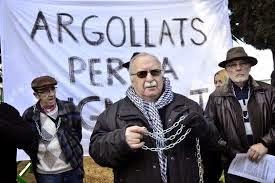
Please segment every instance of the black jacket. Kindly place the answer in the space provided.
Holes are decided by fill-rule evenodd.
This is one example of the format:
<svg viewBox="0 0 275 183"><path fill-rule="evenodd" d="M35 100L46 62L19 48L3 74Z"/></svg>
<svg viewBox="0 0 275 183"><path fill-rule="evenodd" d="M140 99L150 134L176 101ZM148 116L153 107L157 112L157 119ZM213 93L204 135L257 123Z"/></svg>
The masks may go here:
<svg viewBox="0 0 275 183"><path fill-rule="evenodd" d="M13 107L8 104L4 103L0 103L0 143L1 147L0 156L3 161L0 167L0 174L1 180L5 180L5 182L16 183L17 170L17 166L16 157L17 148L24 144L31 143L33 135L34 134L29 124L23 121L18 111Z"/></svg>
<svg viewBox="0 0 275 183"><path fill-rule="evenodd" d="M58 116L60 117L61 123L59 128L56 134L60 144L61 149L64 154L65 161L71 165L73 169L77 169L77 173L82 177L84 176L83 161L83 149L81 144L82 134L81 118L78 110L75 105L71 102L57 99L58 111ZM31 125L34 130L34 136L32 144L22 147L25 151L30 157L32 162L32 166L35 176L37 176L37 172L36 169L39 162L37 155L38 152L39 142L41 138L37 129L36 124L37 123L41 131L40 115L41 109L39 101L34 106L28 107L23 114L23 119L27 121Z"/></svg>
<svg viewBox="0 0 275 183"><path fill-rule="evenodd" d="M225 161L225 165L228 167L232 159L237 153L245 153L249 148L248 142L246 136L241 107L238 101L233 93L232 86L232 82L230 79L229 82L218 89L217 89L210 95L206 109L207 115L213 120L221 134L222 138L226 141L228 146L227 150L224 154ZM256 81L250 76L249 82L250 90L250 97L247 106L250 121L253 134L253 138L254 144L261 142L268 148L270 154L275 154L275 137L275 88L267 84L262 82Z"/></svg>
<svg viewBox="0 0 275 183"><path fill-rule="evenodd" d="M157 183L161 183L160 171L157 153L146 150L131 150L125 140L125 131L128 126L135 125L144 126L150 131L152 131L147 121L143 115L127 97L107 108L100 116L99 116L91 137L89 152L91 156L99 165L113 168L115 183L139 183L144 182ZM194 134L198 134L198 130L194 130L192 129L190 134L181 142L171 149L165 151L167 158L167 171L169 183L192 183L198 182L198 167L196 155L196 143ZM196 112L202 115L202 110L197 103L181 95L175 94L172 102L163 109L160 110L160 116L162 116L164 124L164 129L170 127L183 115L189 114L191 112ZM202 148L209 145L210 139L213 140L212 145L217 140L216 136L211 131L207 123L203 123L204 126L200 126L198 127L201 138ZM150 147L155 147L155 142L152 138L146 137L144 139L146 145ZM174 134L176 130L167 135L170 135ZM177 137L174 142L179 138ZM183 134L187 128L185 128Z"/></svg>

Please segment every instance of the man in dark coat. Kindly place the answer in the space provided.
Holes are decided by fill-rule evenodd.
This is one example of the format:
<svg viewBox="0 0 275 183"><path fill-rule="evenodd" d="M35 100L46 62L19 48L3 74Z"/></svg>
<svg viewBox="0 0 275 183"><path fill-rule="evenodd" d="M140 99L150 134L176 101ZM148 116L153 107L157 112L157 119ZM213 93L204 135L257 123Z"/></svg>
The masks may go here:
<svg viewBox="0 0 275 183"><path fill-rule="evenodd" d="M163 72L159 60L154 56L150 54L141 52L133 56L128 66L132 85L128 88L125 98L120 100L106 109L98 118L90 140L90 145L89 152L91 156L99 165L113 168L115 183L139 183L143 182L158 183L196 183L203 180L203 167L201 163L200 148L210 147L215 147L219 138L210 124L206 122L202 115L202 110L197 103L181 95L172 92L169 80L163 76ZM201 147L199 144L196 137L201 137Z"/></svg>
<svg viewBox="0 0 275 183"><path fill-rule="evenodd" d="M219 66L225 68L228 74L229 78L228 82L222 86L218 88L210 95L208 103L206 107L206 113L215 123L222 137L227 143L227 151L223 153L222 159L224 166L226 182L232 183L249 182L254 182L243 178L228 174L227 171L232 160L237 153L247 153L248 158L252 161L259 161L267 153L274 154L275 142L275 89L268 84L254 80L249 74L251 67L257 64L257 60L253 57L248 56L242 47L236 47L228 50L226 60L219 63Z"/></svg>
<svg viewBox="0 0 275 183"><path fill-rule="evenodd" d="M30 157L32 162L32 166L36 179L38 183L47 183L51 182L58 183L82 183L84 174L83 163L83 149L81 144L82 134L81 117L78 109L72 102L60 100L56 97L56 88L57 82L55 78L45 75L47 76L41 76L33 79L31 86L34 92L33 94L39 100L33 105L24 111L23 118L34 127L35 136L33 143L28 146L24 147L24 149Z"/></svg>
<svg viewBox="0 0 275 183"><path fill-rule="evenodd" d="M0 143L1 147L0 156L2 160L2 163L0 167L0 174L1 180L10 183L16 183L17 170L17 166L16 157L17 147L24 145L22 144L27 144L31 143L34 134L31 127L28 123L24 122L19 113L15 108L10 105L6 103L0 103Z"/></svg>

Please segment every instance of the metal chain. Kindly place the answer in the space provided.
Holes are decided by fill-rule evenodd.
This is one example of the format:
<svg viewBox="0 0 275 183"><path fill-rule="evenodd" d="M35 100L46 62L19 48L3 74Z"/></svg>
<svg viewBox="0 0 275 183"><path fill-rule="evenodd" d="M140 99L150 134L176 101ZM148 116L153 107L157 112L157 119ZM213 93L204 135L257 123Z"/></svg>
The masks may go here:
<svg viewBox="0 0 275 183"><path fill-rule="evenodd" d="M47 138L45 137L41 131L37 121L35 121L36 127L38 131L38 132L42 139L49 142L53 140L56 136L56 134L59 128L61 123L61 119L59 118L55 133L51 136L53 137Z"/></svg>
<svg viewBox="0 0 275 183"><path fill-rule="evenodd" d="M171 131L179 125L181 121L183 121L187 115L184 115L180 117L179 120L174 123L171 127L167 128L167 129L160 132L154 132L155 135L159 136L164 135L169 132Z"/></svg>
<svg viewBox="0 0 275 183"><path fill-rule="evenodd" d="M145 135L147 135L154 139L163 141L165 142L169 140L174 140L176 137L177 136L180 134L181 134L182 131L185 126L186 125L180 125L182 126L178 129L176 133L167 138L166 138L163 136L157 135L154 133L150 132L146 132Z"/></svg>
<svg viewBox="0 0 275 183"><path fill-rule="evenodd" d="M185 126L186 125L181 125L181 126L174 135L171 135L171 136L167 138L163 137L164 135L165 134L169 132L178 126L181 121L185 119L186 116L181 116L179 120L176 122L169 128L161 132L157 132L151 133L153 132L148 132L144 135L147 135L154 139L159 140L167 141L170 140L174 140L182 131ZM188 128L185 132L181 137L177 139L177 141L168 145L164 147L160 147L152 148L149 147L144 144L142 147L142 149L156 152L170 149L185 139L188 134L190 133L191 129L192 128ZM196 153L197 158L199 173L199 183L204 183L203 175L204 173L201 155L200 150L199 138L196 138L196 145L197 155Z"/></svg>
<svg viewBox="0 0 275 183"><path fill-rule="evenodd" d="M197 154L197 158L199 173L199 183L204 183L203 175L204 173L202 161L200 150L199 138L196 138L196 146Z"/></svg>
<svg viewBox="0 0 275 183"><path fill-rule="evenodd" d="M186 136L190 133L191 129L192 128L188 128L185 133L186 134L184 134L178 139L177 140L177 141L168 145L164 147L161 147L151 148L145 145L142 146L142 149L146 150L155 151L155 152L160 151L167 150L172 148L186 138Z"/></svg>
<svg viewBox="0 0 275 183"><path fill-rule="evenodd" d="M59 118L55 133L51 136L53 137L47 138L45 137L40 129L40 128L37 121L35 121L36 128L39 134L42 139L49 142L53 140L56 136L56 134L60 126L61 122L61 118ZM34 114L36 109L35 105L34 104L33 108Z"/></svg>

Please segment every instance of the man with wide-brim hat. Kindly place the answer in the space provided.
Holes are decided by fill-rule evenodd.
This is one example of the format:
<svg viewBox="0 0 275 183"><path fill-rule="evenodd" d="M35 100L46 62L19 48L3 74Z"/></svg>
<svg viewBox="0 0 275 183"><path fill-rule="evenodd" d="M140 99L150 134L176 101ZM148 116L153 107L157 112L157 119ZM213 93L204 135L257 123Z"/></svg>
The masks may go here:
<svg viewBox="0 0 275 183"><path fill-rule="evenodd" d="M257 59L253 57L249 56L248 56L243 47L234 47L230 49L229 49L227 53L226 60L223 61L218 64L219 66L224 68L227 72L229 77L233 83L239 87L242 87L246 85L244 84L248 84L247 82L249 79L249 74L252 66L256 65L257 63Z"/></svg>
<svg viewBox="0 0 275 183"><path fill-rule="evenodd" d="M223 61L218 64L220 67L225 68L226 64L227 64L233 61L238 60L243 60L248 61L251 65L252 66L256 65L257 63L257 59L253 57L249 56L248 56L243 47L235 47L230 49L229 49L227 53L226 60Z"/></svg>
<svg viewBox="0 0 275 183"><path fill-rule="evenodd" d="M229 77L228 82L215 90L210 96L206 108L206 114L213 120L222 136L227 143L227 150L222 153L223 166L225 174L226 182L234 183L245 182L253 182L253 181L226 173L232 160L237 153L247 153L247 156L250 161L261 161L262 157L267 153L275 155L275 143L274 139L275 131L275 89L268 84L254 80L250 74L251 67L257 65L257 59L248 55L242 47L235 47L228 50L226 59L218 64L221 67L225 68Z"/></svg>

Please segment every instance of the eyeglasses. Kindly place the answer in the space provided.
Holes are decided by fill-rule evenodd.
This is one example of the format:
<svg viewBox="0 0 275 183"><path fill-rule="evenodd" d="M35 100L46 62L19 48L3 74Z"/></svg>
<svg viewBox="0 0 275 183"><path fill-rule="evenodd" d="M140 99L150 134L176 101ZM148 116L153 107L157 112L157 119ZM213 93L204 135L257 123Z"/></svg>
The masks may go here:
<svg viewBox="0 0 275 183"><path fill-rule="evenodd" d="M56 88L57 87L50 87L42 90L38 90L37 93L47 95L49 95L51 91L55 92Z"/></svg>
<svg viewBox="0 0 275 183"><path fill-rule="evenodd" d="M227 64L225 67L228 68L233 69L237 68L238 64L240 67L244 67L250 65L248 61L238 61L240 62L235 62Z"/></svg>
<svg viewBox="0 0 275 183"><path fill-rule="evenodd" d="M148 72L151 72L149 73L153 76L159 76L161 74L162 70L158 69L152 69L154 70L144 71L140 71L136 73L130 74L133 75L137 75L138 78L143 78L147 77Z"/></svg>

